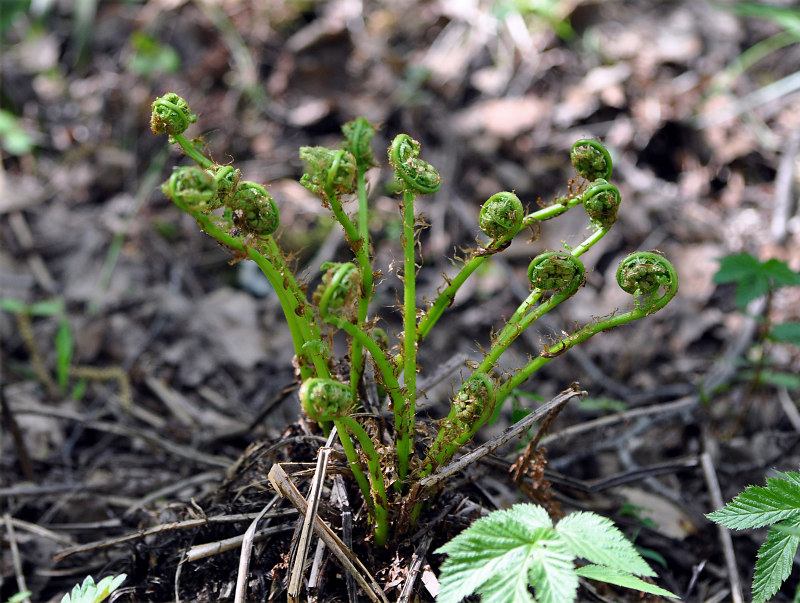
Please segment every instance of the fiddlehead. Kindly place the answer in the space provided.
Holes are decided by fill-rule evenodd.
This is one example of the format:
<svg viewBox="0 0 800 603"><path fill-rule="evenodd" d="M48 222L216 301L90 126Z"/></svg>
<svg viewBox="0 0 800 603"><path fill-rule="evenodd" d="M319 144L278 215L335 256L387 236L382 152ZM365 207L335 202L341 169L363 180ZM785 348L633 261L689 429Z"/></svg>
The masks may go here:
<svg viewBox="0 0 800 603"><path fill-rule="evenodd" d="M480 228L495 244L509 240L521 230L524 213L521 201L513 192L500 192L491 196L481 207L479 219Z"/></svg>
<svg viewBox="0 0 800 603"><path fill-rule="evenodd" d="M495 396L494 382L486 373L477 372L464 382L453 400L456 421L467 429L481 416L492 412L494 408Z"/></svg>
<svg viewBox="0 0 800 603"><path fill-rule="evenodd" d="M362 117L360 117L347 123L342 127L342 131L346 139L344 146L345 150L352 154L360 168L368 168L375 165L372 149L370 143L375 133L375 128L369 121Z"/></svg>
<svg viewBox="0 0 800 603"><path fill-rule="evenodd" d="M301 147L299 153L300 159L306 162L306 171L300 179L300 183L313 193L321 197L328 202L340 195L354 192L357 169L356 160L352 154L345 150L334 150L319 146L314 147Z"/></svg>
<svg viewBox="0 0 800 603"><path fill-rule="evenodd" d="M218 196L221 204L227 205L232 196L236 193L241 177L241 171L229 165L216 165L208 170L213 175L218 187Z"/></svg>
<svg viewBox="0 0 800 603"><path fill-rule="evenodd" d="M183 209L191 213L207 213L221 205L218 199L218 185L213 175L206 170L196 166L177 167L171 175L168 181L162 185L162 192L174 202Z"/></svg>
<svg viewBox="0 0 800 603"><path fill-rule="evenodd" d="M375 519L374 535L376 544L384 545L388 536L388 501L386 495L384 474L381 468L380 458L369 436L364 429L350 414L354 405L350 387L334 379L312 378L304 381L300 388L299 395L304 412L314 421L333 421L337 428L338 433L350 466ZM346 432L355 435L366 458L370 477L369 485L362 471L354 448Z"/></svg>
<svg viewBox="0 0 800 603"><path fill-rule="evenodd" d="M150 126L154 134L168 134L171 136L176 136L182 134L188 127L192 123L197 122L197 115L191 114L190 108L187 102L176 93L168 93L158 98L152 103L152 109Z"/></svg>
<svg viewBox="0 0 800 603"><path fill-rule="evenodd" d="M570 156L572 164L578 175L587 180L593 181L599 178L607 180L611 177L613 166L610 155L605 147L597 141L592 139L580 139L573 144L571 149Z"/></svg>
<svg viewBox="0 0 800 603"><path fill-rule="evenodd" d="M608 229L616 222L618 210L621 202L621 197L618 188L603 179L598 179L582 194L583 206L593 225L602 228Z"/></svg>
<svg viewBox="0 0 800 603"><path fill-rule="evenodd" d="M327 262L322 265L321 269L325 271L320 284L314 294L314 302L318 305L321 316L326 317L330 312L350 308L360 296L361 278L358 268L352 263L343 263Z"/></svg>
<svg viewBox="0 0 800 603"><path fill-rule="evenodd" d="M455 453L459 449L470 440L475 433L488 419L494 410L496 399L494 382L488 374L481 372L477 372L464 382L454 397L450 412L446 418L442 420L436 437L429 450L429 461L422 469L422 476L430 474L435 468L447 463Z"/></svg>
<svg viewBox="0 0 800 603"><path fill-rule="evenodd" d="M662 308L678 291L678 279L676 271L670 262L661 255L651 252L638 252L630 255L621 262L617 271L617 282L623 290L635 296L634 310L642 311L644 316L651 314ZM664 287L664 292L658 296L658 291Z"/></svg>
<svg viewBox="0 0 800 603"><path fill-rule="evenodd" d="M245 231L263 237L273 234L279 226L279 211L273 198L263 186L249 181L242 181L238 186L235 192L229 200L228 205L234 212L234 222Z"/></svg>
<svg viewBox="0 0 800 603"><path fill-rule="evenodd" d="M406 190L412 190L422 194L432 194L439 190L441 183L441 178L437 170L430 164L419 158L420 144L405 133L396 136L389 149L389 162L395 171L396 179Z"/></svg>
<svg viewBox="0 0 800 603"><path fill-rule="evenodd" d="M547 291L559 291L572 295L584 281L585 269L582 263L577 257L565 252L545 252L534 258L528 266L528 276L532 290Z"/></svg>
<svg viewBox="0 0 800 603"><path fill-rule="evenodd" d="M298 393L303 410L310 419L317 422L326 422L349 415L353 409L354 405L350 389L347 385L336 380L323 378L310 378L303 382Z"/></svg>

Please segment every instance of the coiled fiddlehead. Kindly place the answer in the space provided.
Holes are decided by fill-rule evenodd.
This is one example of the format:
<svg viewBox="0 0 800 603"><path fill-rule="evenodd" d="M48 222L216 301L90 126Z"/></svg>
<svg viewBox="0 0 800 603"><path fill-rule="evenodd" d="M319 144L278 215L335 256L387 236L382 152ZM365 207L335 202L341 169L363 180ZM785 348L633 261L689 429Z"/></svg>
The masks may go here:
<svg viewBox="0 0 800 603"><path fill-rule="evenodd" d="M309 418L318 422L327 422L350 414L354 406L349 386L333 379L319 378L306 379L302 384L298 394L304 411Z"/></svg>
<svg viewBox="0 0 800 603"><path fill-rule="evenodd" d="M494 384L492 380L487 374L479 372L472 375L462 386L454 398L453 404L456 421L468 429L480 416L486 414L487 408L490 415L493 410L495 399Z"/></svg>
<svg viewBox="0 0 800 603"><path fill-rule="evenodd" d="M228 206L237 213L233 216L235 223L244 230L262 237L273 234L279 226L279 210L273 198L263 186L249 181L242 181L228 202Z"/></svg>
<svg viewBox="0 0 800 603"><path fill-rule="evenodd" d="M206 213L220 206L218 199L218 185L213 175L206 170L196 166L186 166L175 169L167 182L163 184L162 189L163 193L183 209L192 213Z"/></svg>
<svg viewBox="0 0 800 603"><path fill-rule="evenodd" d="M610 155L605 147L597 141L592 139L581 139L573 143L570 154L571 162L578 175L587 180L593 181L599 178L607 180L610 178L613 171L613 165Z"/></svg>
<svg viewBox="0 0 800 603"><path fill-rule="evenodd" d="M566 288L572 291L569 295L575 292L584 280L585 269L582 263L577 257L565 252L545 252L534 258L528 266L528 276L532 289L543 291L560 291Z"/></svg>
<svg viewBox="0 0 800 603"><path fill-rule="evenodd" d="M627 312L619 314L615 313L608 317L591 322L554 344L546 346L540 354L498 388L497 395L498 402L502 401L516 388L526 381L532 374L554 358L596 334L650 315L664 307L676 295L678 288L678 279L676 271L669 261L659 254L650 252L639 252L630 255L620 263L617 273L617 280L622 289L635 296L633 308Z"/></svg>
<svg viewBox="0 0 800 603"><path fill-rule="evenodd" d="M218 186L218 197L221 204L226 205L236 192L240 182L241 176L241 171L229 165L216 165L208 171L213 174Z"/></svg>
<svg viewBox="0 0 800 603"><path fill-rule="evenodd" d="M372 149L370 143L375 133L375 127L369 121L362 117L360 117L347 123L341 128L346 140L343 148L354 156L357 164L360 168L367 168L375 165Z"/></svg>
<svg viewBox="0 0 800 603"><path fill-rule="evenodd" d="M639 310L645 315L651 314L662 308L678 291L678 279L676 271L670 262L661 255L651 252L637 252L626 257L619 265L616 276L619 286L628 293L635 296L634 310ZM663 286L664 291L659 297L658 292Z"/></svg>
<svg viewBox="0 0 800 603"><path fill-rule="evenodd" d="M299 153L300 159L306 162L306 171L300 179L300 183L315 194L321 197L329 203L335 198L354 191L357 169L355 157L345 149L334 150L319 146L314 147L301 147Z"/></svg>
<svg viewBox="0 0 800 603"><path fill-rule="evenodd" d="M174 136L182 134L188 127L192 123L197 122L197 115L191 114L189 104L181 97L175 93L168 93L155 100L152 104L152 109L150 126L154 134L167 134Z"/></svg>
<svg viewBox="0 0 800 603"><path fill-rule="evenodd" d="M524 212L521 200L512 192L500 192L491 196L482 206L480 211L479 222L481 230L492 239L493 243L498 243L502 241L509 241L521 230Z"/></svg>
<svg viewBox="0 0 800 603"><path fill-rule="evenodd" d="M467 443L492 414L495 407L496 399L494 382L488 374L481 372L476 372L465 381L454 397L450 412L441 422L439 431L429 450L429 461L422 469L422 476L430 474L435 468L447 463L459 448Z"/></svg>
<svg viewBox="0 0 800 603"><path fill-rule="evenodd" d="M616 221L619 207L621 202L621 197L618 188L603 179L598 179L582 194L583 204L584 208L592 223L596 226L607 229L611 227Z"/></svg>
<svg viewBox="0 0 800 603"><path fill-rule="evenodd" d="M405 134L399 134L394 139L389 149L389 160L392 167L395 171L397 181L406 189L411 189L422 194L432 194L439 190L441 183L441 178L437 170L430 164L419 158L420 143Z"/></svg>
<svg viewBox="0 0 800 603"><path fill-rule="evenodd" d="M318 305L321 316L325 317L329 312L351 307L358 298L360 293L361 277L358 268L352 263L347 262L343 263L327 262L320 267L324 272L321 283L314 294L314 301Z"/></svg>
<svg viewBox="0 0 800 603"><path fill-rule="evenodd" d="M336 427L350 466L375 519L375 544L384 545L388 536L388 501L386 495L384 475L380 463L380 458L371 439L364 429L350 414L354 404L350 387L333 379L311 378L304 381L300 388L299 395L303 409L313 421L333 421ZM366 458L371 482L368 484L359 464L357 454L346 432L355 435Z"/></svg>

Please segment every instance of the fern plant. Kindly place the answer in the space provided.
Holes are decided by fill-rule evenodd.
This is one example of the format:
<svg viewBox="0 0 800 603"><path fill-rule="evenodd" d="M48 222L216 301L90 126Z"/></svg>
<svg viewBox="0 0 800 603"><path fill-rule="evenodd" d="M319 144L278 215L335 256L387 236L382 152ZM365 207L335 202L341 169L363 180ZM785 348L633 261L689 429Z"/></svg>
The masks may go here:
<svg viewBox="0 0 800 603"><path fill-rule="evenodd" d="M664 307L677 293L678 279L673 267L660 253L642 252L629 255L619 265L616 282L633 297L628 311L606 314L547 344L525 365L510 371L500 371L501 356L540 318L574 295L586 281L582 257L612 229L622 200L618 189L609 182L614 168L608 151L597 140L579 139L569 152L576 174L565 195L530 214L515 193L504 191L492 195L481 207L478 225L486 238L456 263L459 272L445 279L432 302L418 300L416 287L420 230L426 222L418 213L419 197L437 192L442 182L436 168L422 158L420 144L405 133L396 135L387 153L400 196L398 207L401 219L400 257L393 264L403 289L398 298L403 330L392 338L380 327L373 297L380 273L373 265L367 173L376 164L370 144L376 128L362 117L345 124L340 148L302 147L299 153L307 168L299 182L318 197L342 228L352 253L352 261L324 263L318 286L309 297L306 284L296 276L276 237L280 222L278 205L263 185L244 180L240 169L214 162L205 154L202 139L189 140L183 133L197 120L185 99L171 92L152 103L151 128L155 134L166 134L196 165L176 168L161 190L196 221L202 230L233 252L235 261L250 259L258 265L274 289L290 333L301 387L299 392L304 412L325 431L333 424L369 513L376 545L383 545L415 523L425 503L439 492L418 487L419 481L447 465L513 392L548 362L596 334L649 315ZM483 360L466 367L466 377L450 401L449 414L437 424L438 430L419 438L420 426L416 424L418 351L468 278L528 228L535 234L545 222L580 206L587 212L589 232L579 245L538 254L527 267L531 292L494 336ZM386 431L372 415L361 412L373 384L367 380L366 363L372 363L377 388L395 419ZM336 357L334 342L337 333L348 336L347 355ZM347 214L344 203L353 199L357 208L353 215Z"/></svg>
<svg viewBox="0 0 800 603"><path fill-rule="evenodd" d="M610 520L590 512L577 512L567 515L554 525L544 507L531 504L518 504L508 509L496 511L479 520L435 552L449 555L441 567L441 590L437 597L437 603L459 603L463 598L475 593L480 594L484 603L569 603L576 599L579 576L655 594L676 597L673 593L645 581L637 576L652 577L656 575L623 534ZM588 564L576 565L577 560L585 560ZM529 587L534 587L535 598L530 594Z"/></svg>
<svg viewBox="0 0 800 603"><path fill-rule="evenodd" d="M752 603L763 603L771 598L790 574L800 539L800 474L793 472L776 472L776 477L766 478L766 487L751 485L722 508L707 515L711 520L728 528L740 530L770 526L765 541L758 551L752 586Z"/></svg>

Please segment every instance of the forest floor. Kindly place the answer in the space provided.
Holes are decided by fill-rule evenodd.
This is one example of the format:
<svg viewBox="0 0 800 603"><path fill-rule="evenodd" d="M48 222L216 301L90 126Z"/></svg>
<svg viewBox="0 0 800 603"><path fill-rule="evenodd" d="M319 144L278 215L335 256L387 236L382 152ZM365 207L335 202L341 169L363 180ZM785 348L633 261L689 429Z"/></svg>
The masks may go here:
<svg viewBox="0 0 800 603"><path fill-rule="evenodd" d="M277 301L250 262L237 263L161 193L160 185L184 159L148 129L150 103L168 90L183 95L200 118L189 134L203 136L213 157L235 161L247 179L265 183L281 208L280 244L310 281L323 261L348 258L349 249L320 202L296 182L303 170L297 151L302 145L339 145L342 124L360 115L381 126L373 144L381 168L370 173L375 263L385 273L378 290L388 332L401 330L394 310L399 215L383 150L399 131L413 136L444 178L441 191L417 204L430 226L421 234L420 296L433 297L457 252L476 244L480 204L497 191L512 190L530 207L564 193L570 176L569 147L578 138L599 138L611 149L623 202L612 232L586 255L587 283L541 330L523 339L504 368L523 365L548 337L630 304L614 283L617 263L631 251L657 249L672 261L680 277L680 294L660 313L596 337L546 366L523 390L547 400L577 381L590 395L560 413L544 442L552 497L566 510L594 510L614 520L646 552L661 585L689 602L738 600L731 589L748 591L762 531L733 533L734 565L726 564L720 532L704 515L718 507L712 484L715 475L726 503L748 484L763 484L771 469L796 470L800 465L799 348L767 340L766 325L800 320L800 287L783 287L768 298L768 322L755 318L766 302L738 310L734 284L714 284L720 258L737 252L777 259L800 271L800 217L794 204L800 144L800 13L731 2L548 2L537 13L514 1L333 0L86 2L2 2L0 228L2 363L2 602L17 593L22 576L35 601L55 601L82 577L127 573L119 601L233 601L240 547L203 556L200 545L239 536L272 496L266 474L274 462L314 462L322 433L300 417L290 339ZM475 359L527 292L525 273L530 257L584 239L587 220L572 213L544 224L537 240L516 242L470 280L420 350L421 379L444 372L443 388L429 390L429 417L442 417L464 362ZM454 485L470 495L437 529L424 560L435 575L443 558L431 552L467 525L478 506L489 509L525 500L501 467L520 452L517 447L503 461L474 467ZM256 544L250 566L249 600L285 600L286 554L296 520L286 503L272 520L278 534ZM357 541L355 551L394 601L407 577L419 533L381 552ZM337 561L325 558L329 569L312 600L348 600ZM642 595L584 585L581 600L638 601ZM515 409L508 408L481 438L502 432ZM773 600L791 601L799 582L793 575ZM431 590L418 580L415 597L432 602ZM537 400L521 395L514 407L534 408ZM358 512L358 490L349 501Z"/></svg>

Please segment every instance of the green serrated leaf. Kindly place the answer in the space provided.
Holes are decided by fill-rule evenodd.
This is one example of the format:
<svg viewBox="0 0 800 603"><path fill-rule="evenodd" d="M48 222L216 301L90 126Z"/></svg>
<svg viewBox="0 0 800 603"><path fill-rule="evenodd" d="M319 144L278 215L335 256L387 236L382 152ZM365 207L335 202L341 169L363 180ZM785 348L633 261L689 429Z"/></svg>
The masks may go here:
<svg viewBox="0 0 800 603"><path fill-rule="evenodd" d="M732 282L741 282L746 279L750 278L760 270L760 261L752 255L744 253L726 256L717 260L721 264L719 269L712 279L714 283L722 284Z"/></svg>
<svg viewBox="0 0 800 603"><path fill-rule="evenodd" d="M121 574L117 576L108 576L100 581L97 585L97 594L94 600L94 603L99 603L104 600L120 586L125 580L127 576L126 574Z"/></svg>
<svg viewBox="0 0 800 603"><path fill-rule="evenodd" d="M773 258L766 261L761 265L761 269L764 275L768 277L775 287L800 285L800 275L789 268L786 262Z"/></svg>
<svg viewBox="0 0 800 603"><path fill-rule="evenodd" d="M800 347L800 321L791 321L773 326L769 335L771 339L778 342L787 343Z"/></svg>
<svg viewBox="0 0 800 603"><path fill-rule="evenodd" d="M652 576L656 575L638 553L632 544L614 524L611 520L593 513L575 512L560 520L556 526L556 531L574 556L586 559L592 563L604 565L611 568L637 575Z"/></svg>
<svg viewBox="0 0 800 603"><path fill-rule="evenodd" d="M752 587L753 603L763 603L771 598L778 590L783 582L790 574L795 553L800 542L800 537L785 533L773 527L769 531L765 541L758 551Z"/></svg>
<svg viewBox="0 0 800 603"><path fill-rule="evenodd" d="M524 562L531 549L542 545L537 542L553 537L552 523L544 509L531 505L518 505L510 509L498 511L478 520L456 537L438 549L435 553L446 553L448 557L441 567L441 590L437 598L438 603L457 603L476 591L495 576L508 572L514 567L517 572L524 567ZM531 507L523 512L517 507Z"/></svg>
<svg viewBox="0 0 800 603"><path fill-rule="evenodd" d="M657 595L678 598L676 594L649 583L629 573L617 570L601 565L587 565L576 570L577 574L585 578L617 585L625 588L629 588Z"/></svg>
<svg viewBox="0 0 800 603"><path fill-rule="evenodd" d="M722 508L707 515L713 521L732 529L744 529L761 527L789 519L800 518L800 484L778 478L768 479L768 487L754 486L749 486L729 503Z"/></svg>
<svg viewBox="0 0 800 603"><path fill-rule="evenodd" d="M577 592L578 580L574 565L574 558L563 543L557 542L548 544L544 548L532 551L530 562L527 564L529 580L534 589L538 603L569 603L575 600Z"/></svg>
<svg viewBox="0 0 800 603"><path fill-rule="evenodd" d="M103 601L124 582L126 578L126 574L121 574L117 576L108 576L96 584L91 576L87 576L82 585L76 585L69 594L65 594L60 603L99 603Z"/></svg>

